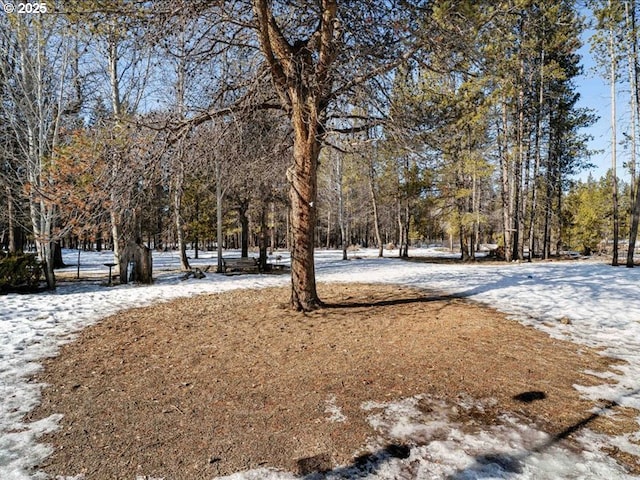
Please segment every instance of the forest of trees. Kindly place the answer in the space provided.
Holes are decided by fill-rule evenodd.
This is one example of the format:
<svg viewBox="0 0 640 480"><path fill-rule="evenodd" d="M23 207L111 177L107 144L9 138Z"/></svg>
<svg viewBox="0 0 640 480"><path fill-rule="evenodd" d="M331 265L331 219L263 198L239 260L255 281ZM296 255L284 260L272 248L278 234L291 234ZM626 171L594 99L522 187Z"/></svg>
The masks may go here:
<svg viewBox="0 0 640 480"><path fill-rule="evenodd" d="M631 266L640 211L640 191L635 163L639 113L636 2L549 0L409 0L207 1L68 0L45 2L47 13L7 14L0 18L0 246L10 253L35 249L43 265L49 287L55 287L56 252L60 248L113 249L117 264L142 250L179 249L182 269L190 269L186 249L219 250L238 247L245 257L256 246L263 264L270 248L292 251L292 308L310 310L322 304L315 290L313 248L359 246L383 248L393 244L406 257L411 245L442 243L458 250L463 260L472 259L482 244L495 244L506 261L549 257L570 248L589 253L612 248L616 265L619 238L629 238ZM588 25L603 78L614 88L622 83L629 92L631 119L622 142L613 135L612 169L607 178L575 182L576 175L589 166L586 130L595 120L591 111L579 107L576 78L581 72L580 39ZM631 180L622 184L616 169L626 168ZM616 159L616 145L624 143L624 158Z"/></svg>

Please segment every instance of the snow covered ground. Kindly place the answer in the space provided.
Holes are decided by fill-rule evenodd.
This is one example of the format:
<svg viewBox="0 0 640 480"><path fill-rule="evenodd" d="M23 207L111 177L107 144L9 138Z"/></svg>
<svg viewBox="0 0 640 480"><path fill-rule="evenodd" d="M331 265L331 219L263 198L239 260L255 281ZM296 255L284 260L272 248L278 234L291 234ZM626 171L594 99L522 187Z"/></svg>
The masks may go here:
<svg viewBox="0 0 640 480"><path fill-rule="evenodd" d="M640 408L640 269L613 268L593 261L492 265L463 265L410 263L391 258L377 259L375 250L350 251L351 262L341 261L341 251L318 251L316 255L318 281L395 283L456 293L489 304L553 336L604 349L603 353L629 362L606 375L618 383L592 387L575 386L587 398L613 400L622 405ZM228 277L211 274L201 280L181 281L175 252L154 255L155 285L105 287L94 275L106 275L109 252L81 254L81 276L93 280L61 284L56 292L33 295L9 295L0 297L0 479L45 478L31 469L50 451L37 440L42 433L56 428L59 417L52 417L34 424L21 419L38 403L41 386L28 381L30 376L39 369L43 358L55 355L60 345L71 340L79 330L118 310L204 293L283 285L290 281L288 276L245 275ZM640 455L640 425L637 433L613 438L599 435L585 429L579 435L583 448L579 453L535 428L508 417L487 429L467 434L449 416L453 409L471 408L464 403L448 406L434 399L422 398L433 403L433 411L426 416L416 406L418 396L393 403L363 405L375 430L383 437L421 445L400 456L391 454L372 439L372 450L376 452L361 469L341 467L326 475L304 478L363 478L378 479L415 478L486 479L491 478L528 479L634 479L597 448L605 444ZM234 473L229 479L298 479L290 473L267 470ZM191 262L195 266L216 264L210 252ZM450 255L439 249L411 250L411 255ZM76 264L77 252L64 252L67 264ZM341 415L337 405L331 404L331 418ZM288 263L288 253L279 253L279 262Z"/></svg>

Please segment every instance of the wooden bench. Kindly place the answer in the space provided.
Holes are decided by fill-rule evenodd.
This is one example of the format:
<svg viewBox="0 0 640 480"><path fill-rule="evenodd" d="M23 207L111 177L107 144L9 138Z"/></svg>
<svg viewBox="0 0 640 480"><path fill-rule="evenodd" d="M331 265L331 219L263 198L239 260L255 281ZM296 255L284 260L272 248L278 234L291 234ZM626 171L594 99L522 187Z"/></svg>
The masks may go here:
<svg viewBox="0 0 640 480"><path fill-rule="evenodd" d="M259 273L259 262L254 258L251 257L247 258L223 258L222 261L223 269L223 273L227 274L232 273Z"/></svg>

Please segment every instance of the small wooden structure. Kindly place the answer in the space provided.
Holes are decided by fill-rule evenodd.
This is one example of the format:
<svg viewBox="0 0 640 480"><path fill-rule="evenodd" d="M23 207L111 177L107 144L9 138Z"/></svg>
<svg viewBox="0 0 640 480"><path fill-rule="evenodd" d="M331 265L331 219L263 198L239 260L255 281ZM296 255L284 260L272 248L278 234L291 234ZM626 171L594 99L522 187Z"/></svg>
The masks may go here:
<svg viewBox="0 0 640 480"><path fill-rule="evenodd" d="M260 273L260 267L259 263L255 258L251 257L245 257L241 258L222 258L222 273L228 274L237 273Z"/></svg>

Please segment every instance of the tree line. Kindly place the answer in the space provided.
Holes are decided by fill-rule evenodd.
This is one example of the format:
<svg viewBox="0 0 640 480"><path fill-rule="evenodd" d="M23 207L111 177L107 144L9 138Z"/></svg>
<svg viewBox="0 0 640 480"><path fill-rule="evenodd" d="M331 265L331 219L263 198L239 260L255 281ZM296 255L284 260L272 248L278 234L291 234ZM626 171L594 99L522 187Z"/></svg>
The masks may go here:
<svg viewBox="0 0 640 480"><path fill-rule="evenodd" d="M576 214L566 215L572 178L588 165L587 138L583 131L596 120L590 110L579 108L576 78L581 72L580 35L587 26L577 3L569 0L446 1L442 0L387 1L323 0L300 2L258 0L192 1L70 0L50 3L47 14L29 15L8 14L0 19L0 215L1 244L11 253L34 245L45 268L48 286L55 287L55 246L110 248L124 271L129 257L141 249L178 248L182 269L190 269L187 247L218 250L219 268L224 247L240 248L244 257L254 245L264 266L270 249L287 248L292 252L292 308L310 310L323 305L316 292L313 253L316 247L347 247L352 244L396 248L407 257L410 244L454 242L463 259L472 259L482 244L498 244L505 261L549 257L568 247ZM626 16L605 2L592 2L597 33L593 43L605 53L614 15L627 43L615 42L617 61L628 60L630 71L636 69L635 2L625 2ZM638 189L633 176L628 211L637 217Z"/></svg>

